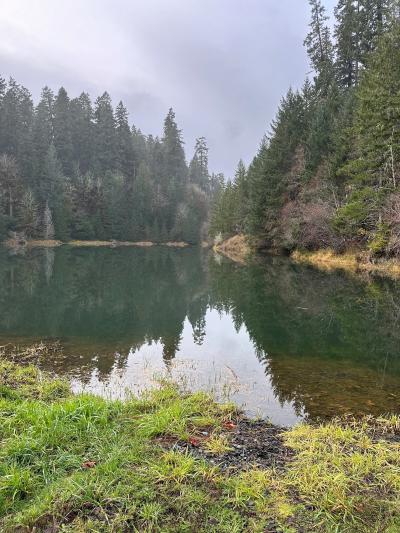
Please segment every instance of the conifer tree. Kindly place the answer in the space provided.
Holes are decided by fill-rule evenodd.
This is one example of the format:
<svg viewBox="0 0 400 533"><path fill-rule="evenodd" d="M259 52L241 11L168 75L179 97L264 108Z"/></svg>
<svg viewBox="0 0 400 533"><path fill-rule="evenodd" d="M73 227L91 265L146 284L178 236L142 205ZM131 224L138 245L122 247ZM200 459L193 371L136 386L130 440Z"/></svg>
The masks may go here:
<svg viewBox="0 0 400 533"><path fill-rule="evenodd" d="M33 168L35 179L34 188L38 189L42 188L41 183L42 178L45 174L45 160L50 147L54 140L54 96L52 91L46 86L42 91L40 100L35 110L33 125Z"/></svg>
<svg viewBox="0 0 400 533"><path fill-rule="evenodd" d="M64 175L71 177L73 173L73 156L72 133L70 102L69 98L65 89L61 87L55 99L53 108L54 116L53 125L54 123L54 145L56 149L58 158L60 162Z"/></svg>
<svg viewBox="0 0 400 533"><path fill-rule="evenodd" d="M203 191L208 192L209 188L208 154L208 149L205 137L201 137L196 140L194 154L189 166L189 181L194 184L198 185Z"/></svg>
<svg viewBox="0 0 400 533"><path fill-rule="evenodd" d="M337 64L336 66L339 84L348 88L357 85L358 81L362 54L360 41L361 27L361 8L359 0L339 0L335 10L336 23L335 30L336 44Z"/></svg>
<svg viewBox="0 0 400 533"><path fill-rule="evenodd" d="M167 180L173 180L178 184L184 183L187 176L187 170L183 146L182 133L178 128L175 119L175 113L171 107L166 117L164 123L164 128L162 141L163 155L163 171L164 175Z"/></svg>
<svg viewBox="0 0 400 533"><path fill-rule="evenodd" d="M115 169L116 163L116 135L114 114L110 95L106 91L102 96L97 98L95 104L94 118L95 148L95 167L102 177L108 171Z"/></svg>
<svg viewBox="0 0 400 533"><path fill-rule="evenodd" d="M135 173L135 160L133 142L132 136L128 120L128 112L121 100L116 108L115 114L116 132L117 154L116 164L119 171L127 180L132 179Z"/></svg>
<svg viewBox="0 0 400 533"><path fill-rule="evenodd" d="M85 174L93 167L94 159L94 131L93 118L94 114L89 94L84 92L78 98L72 99L70 103L71 123L71 132L73 151L74 170L78 173Z"/></svg>
<svg viewBox="0 0 400 533"><path fill-rule="evenodd" d="M310 61L312 67L316 74L315 83L319 91L325 91L327 86L331 83L333 64L333 47L329 27L327 23L328 19L325 8L320 0L309 0L311 8L311 13L310 30L304 42Z"/></svg>

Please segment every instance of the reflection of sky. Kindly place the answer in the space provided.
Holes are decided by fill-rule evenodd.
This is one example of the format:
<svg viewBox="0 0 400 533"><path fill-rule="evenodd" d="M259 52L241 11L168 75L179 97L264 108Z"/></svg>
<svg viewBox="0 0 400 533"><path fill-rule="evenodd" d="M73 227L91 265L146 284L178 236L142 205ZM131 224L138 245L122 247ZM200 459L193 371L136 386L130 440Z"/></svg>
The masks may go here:
<svg viewBox="0 0 400 533"><path fill-rule="evenodd" d="M242 406L248 414L270 418L272 422L284 425L293 425L298 419L292 406L288 403L281 404L274 395L269 377L265 374L264 367L257 358L254 347L244 326L237 333L230 316L224 313L220 314L216 311L208 311L206 315L206 334L202 345L197 345L193 340L192 328L187 318L184 325L181 344L174 360L169 363L167 369L162 356L163 348L159 342L143 346L134 353L130 352L125 369L118 369L115 365L107 381L100 382L95 371L89 383L84 386L85 390L98 392L106 396L121 396L128 390L137 393L154 385L158 376L168 376L192 390L207 390L215 393L218 399L229 399ZM76 379L73 384L75 390L81 390L82 386Z"/></svg>

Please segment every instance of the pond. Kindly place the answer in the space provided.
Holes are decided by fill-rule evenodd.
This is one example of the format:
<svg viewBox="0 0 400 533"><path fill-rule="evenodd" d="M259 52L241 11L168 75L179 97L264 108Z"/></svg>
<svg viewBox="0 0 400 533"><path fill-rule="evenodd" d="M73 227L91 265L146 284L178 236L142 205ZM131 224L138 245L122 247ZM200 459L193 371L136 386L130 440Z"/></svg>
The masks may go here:
<svg viewBox="0 0 400 533"><path fill-rule="evenodd" d="M310 267L300 266L284 258L261 258L246 266L236 264L209 251L196 248L170 249L166 247L138 248L73 248L65 246L57 249L33 249L17 254L2 248L0 252L0 342L7 353L13 344L22 349L42 341L56 347L35 360L42 368L69 377L75 391L93 391L109 397L123 397L131 392L136 393L155 385L165 376L193 390L204 389L211 391L219 398L235 401L249 414L265 417L278 424L291 425L303 419L312 421L345 413L378 415L389 412L400 413L400 284L386 279L358 277L344 273L323 273Z"/></svg>

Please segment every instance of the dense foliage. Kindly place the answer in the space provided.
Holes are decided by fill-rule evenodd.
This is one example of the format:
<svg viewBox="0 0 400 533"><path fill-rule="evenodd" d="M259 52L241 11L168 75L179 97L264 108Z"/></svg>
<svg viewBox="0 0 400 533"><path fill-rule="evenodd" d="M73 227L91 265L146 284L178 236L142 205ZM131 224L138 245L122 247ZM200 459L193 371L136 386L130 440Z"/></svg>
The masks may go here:
<svg viewBox="0 0 400 533"><path fill-rule="evenodd" d="M7 82L0 77L0 238L5 239L12 230L29 238L142 240L147 239L156 241L181 240L196 242L207 233L206 224L209 202L222 176L210 176L208 170L208 149L204 137L197 140L194 155L189 167L186 162L181 132L177 126L172 108L165 119L162 138L144 135L128 122L128 112L121 101L114 111L110 96L106 93L97 98L93 106L87 92L71 100L63 87L55 95L47 86L43 90L39 103L35 108L29 91L12 79Z"/></svg>
<svg viewBox="0 0 400 533"><path fill-rule="evenodd" d="M313 81L306 80L301 90L290 90L282 100L276 118L247 171L240 162L234 183L228 183L220 195L213 212L211 234L227 236L243 232L256 237L266 247L290 251L296 248L313 249L332 247L338 251L352 247L365 248L373 255L400 256L400 56L398 52L400 45L399 4L392 0L339 0L335 9L335 22L333 36L322 0L310 0L311 10L310 28L305 44L314 74Z"/></svg>

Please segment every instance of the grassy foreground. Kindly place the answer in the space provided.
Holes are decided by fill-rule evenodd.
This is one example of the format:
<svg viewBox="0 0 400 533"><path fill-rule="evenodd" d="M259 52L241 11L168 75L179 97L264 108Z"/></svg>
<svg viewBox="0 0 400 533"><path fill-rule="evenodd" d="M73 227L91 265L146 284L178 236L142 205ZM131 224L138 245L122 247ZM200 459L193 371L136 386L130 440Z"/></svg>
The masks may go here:
<svg viewBox="0 0 400 533"><path fill-rule="evenodd" d="M229 433L238 421L234 407L217 405L205 394L182 394L176 387L167 384L145 397L124 402L106 400L90 395L73 395L65 382L49 378L34 367L22 367L0 359L0 531L5 532L46 531L81 532L274 532L328 531L345 532L400 532L400 419L396 417L343 423L336 422L316 427L303 425L283 433L284 443L295 452L284 468L256 469L250 463L245 470L227 471L191 453L177 450L166 444L178 440L206 448L214 457L229 452ZM199 436L205 434L209 436L201 441Z"/></svg>

